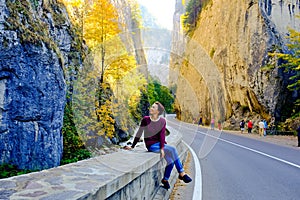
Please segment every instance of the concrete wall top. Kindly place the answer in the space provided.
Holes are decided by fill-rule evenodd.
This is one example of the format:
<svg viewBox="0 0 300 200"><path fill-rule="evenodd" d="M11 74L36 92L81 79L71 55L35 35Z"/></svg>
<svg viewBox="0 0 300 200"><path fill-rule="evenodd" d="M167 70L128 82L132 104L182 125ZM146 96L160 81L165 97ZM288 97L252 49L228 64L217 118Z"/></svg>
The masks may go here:
<svg viewBox="0 0 300 200"><path fill-rule="evenodd" d="M0 179L0 199L20 199L24 200L29 199L53 200L70 199L86 199L90 196L101 194L101 199L104 199L110 196L128 184L137 177L160 161L160 157L159 154L148 152L143 144L131 151L121 150L117 152L77 162L38 172L12 177L4 179ZM171 133L166 139L168 144L176 146L181 140L182 135L168 127Z"/></svg>

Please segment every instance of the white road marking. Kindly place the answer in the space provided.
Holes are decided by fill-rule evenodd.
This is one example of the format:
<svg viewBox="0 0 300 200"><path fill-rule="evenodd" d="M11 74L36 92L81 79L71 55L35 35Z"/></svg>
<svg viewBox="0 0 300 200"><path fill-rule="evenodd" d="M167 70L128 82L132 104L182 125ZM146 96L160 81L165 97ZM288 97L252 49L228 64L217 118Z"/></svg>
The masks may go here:
<svg viewBox="0 0 300 200"><path fill-rule="evenodd" d="M300 165L298 165L296 164L285 160L268 154L251 148L235 143L218 137L212 136L214 135L207 134L203 132L199 131L197 131L197 132L202 134L219 140L239 147L256 153L270 158L289 165L300 169ZM184 127L190 130L194 131L194 130L188 127Z"/></svg>
<svg viewBox="0 0 300 200"><path fill-rule="evenodd" d="M193 200L197 200L202 199L202 178L200 162L196 154L192 148L187 144L183 141L184 143L189 149L192 154L194 160L195 166L195 181L193 195ZM219 137L216 137L212 135L199 131L197 131L197 132L202 134L219 140L230 144L236 146L253 152L267 157L278 161L289 165L300 169L300 166L296 164L285 160L268 154L239 144L223 139ZM195 130L188 127L183 127L185 128L193 131ZM169 121L167 121L177 125L179 125L173 122ZM184 123L190 125L190 124L183 122L180 123Z"/></svg>
<svg viewBox="0 0 300 200"><path fill-rule="evenodd" d="M270 158L284 163L300 169L300 166L296 164L285 160L262 152L245 146L229 141L224 139L218 138L217 139L239 147L256 153ZM208 135L208 136L213 137L215 136ZM203 134L206 134L202 132L200 132Z"/></svg>
<svg viewBox="0 0 300 200"><path fill-rule="evenodd" d="M195 166L195 174L194 183L193 198L191 199L196 200L201 200L202 198L202 175L201 171L200 162L196 154L192 148L187 144L183 141L184 144L188 147L190 152L191 152L194 162Z"/></svg>

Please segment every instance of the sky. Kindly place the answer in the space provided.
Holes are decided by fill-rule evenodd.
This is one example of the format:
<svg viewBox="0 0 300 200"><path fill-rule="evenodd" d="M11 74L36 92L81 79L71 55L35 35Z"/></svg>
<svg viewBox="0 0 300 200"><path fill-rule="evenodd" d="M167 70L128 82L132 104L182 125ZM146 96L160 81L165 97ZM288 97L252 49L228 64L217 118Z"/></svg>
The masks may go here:
<svg viewBox="0 0 300 200"><path fill-rule="evenodd" d="M141 5L145 6L152 15L156 18L157 18L157 23L158 23L165 28L172 30L173 26L173 16L175 8L175 0L137 0Z"/></svg>

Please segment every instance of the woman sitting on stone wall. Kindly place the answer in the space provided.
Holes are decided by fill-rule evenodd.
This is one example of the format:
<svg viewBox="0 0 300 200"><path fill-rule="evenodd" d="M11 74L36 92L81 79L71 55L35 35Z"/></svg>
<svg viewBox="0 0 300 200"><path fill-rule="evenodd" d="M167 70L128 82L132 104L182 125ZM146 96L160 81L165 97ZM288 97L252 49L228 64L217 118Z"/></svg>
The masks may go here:
<svg viewBox="0 0 300 200"><path fill-rule="evenodd" d="M161 182L162 182L164 188L169 190L170 186L168 181L170 177L171 172L175 164L177 170L179 174L178 178L186 183L193 181L184 171L182 164L178 156L177 150L173 146L167 145L165 140L166 124L166 120L161 116L164 112L164 106L159 102L155 102L150 109L150 116L145 116L141 121L141 123L137 133L131 146L125 146L124 148L127 150L133 149L139 140L144 131L144 141L147 149L151 152L160 153L162 159L163 157L167 161L167 165L165 169L164 176Z"/></svg>

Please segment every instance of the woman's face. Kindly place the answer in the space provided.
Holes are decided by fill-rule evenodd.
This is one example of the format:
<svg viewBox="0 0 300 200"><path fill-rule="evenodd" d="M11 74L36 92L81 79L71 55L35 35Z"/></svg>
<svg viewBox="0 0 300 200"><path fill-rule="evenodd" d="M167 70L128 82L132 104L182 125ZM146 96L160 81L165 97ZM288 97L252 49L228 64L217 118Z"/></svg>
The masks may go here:
<svg viewBox="0 0 300 200"><path fill-rule="evenodd" d="M157 114L157 116L159 112L158 109L158 105L154 103L150 108L150 115L154 115Z"/></svg>

